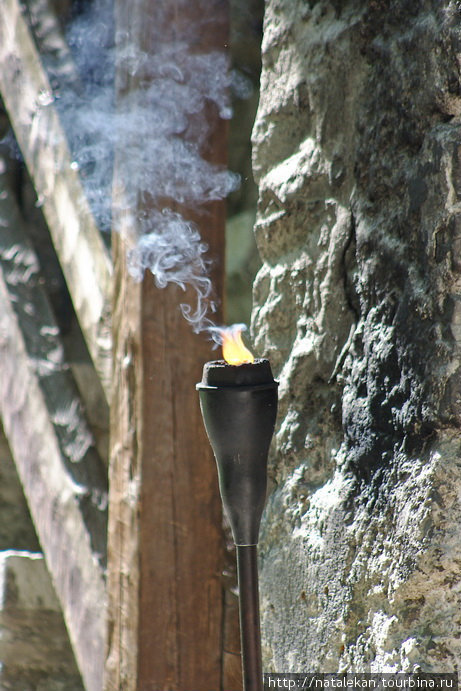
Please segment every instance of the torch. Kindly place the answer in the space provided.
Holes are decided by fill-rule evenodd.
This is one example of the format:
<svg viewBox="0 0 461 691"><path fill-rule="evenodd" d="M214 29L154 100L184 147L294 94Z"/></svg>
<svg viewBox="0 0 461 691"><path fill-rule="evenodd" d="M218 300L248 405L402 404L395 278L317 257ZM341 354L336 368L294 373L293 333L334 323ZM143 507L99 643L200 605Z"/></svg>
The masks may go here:
<svg viewBox="0 0 461 691"><path fill-rule="evenodd" d="M221 497L231 528L236 547L243 679L243 691L262 691L263 687L259 609L257 558L257 547L260 523L266 496L267 457L276 419L278 382L274 381L269 361L264 359L254 359L241 340L241 329L231 329L222 331L224 360L212 361L205 364L202 380L197 386L204 423L216 459Z"/></svg>

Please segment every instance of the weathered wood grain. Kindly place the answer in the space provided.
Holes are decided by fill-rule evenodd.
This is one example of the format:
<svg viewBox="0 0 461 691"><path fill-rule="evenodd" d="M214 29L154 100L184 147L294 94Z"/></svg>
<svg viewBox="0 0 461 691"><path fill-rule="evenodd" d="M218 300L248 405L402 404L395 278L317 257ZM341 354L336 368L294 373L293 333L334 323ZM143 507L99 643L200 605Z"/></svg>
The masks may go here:
<svg viewBox="0 0 461 691"><path fill-rule="evenodd" d="M103 464L98 456L64 357L58 329L42 287L37 259L27 239L17 207L7 187L3 186L0 193L0 414L34 523L63 612L75 654L87 691L101 691L104 648L105 588L107 485Z"/></svg>
<svg viewBox="0 0 461 691"><path fill-rule="evenodd" d="M115 347L114 403L112 408L108 566L109 639L105 690L146 691L150 689L207 690L221 687L222 668L223 586L222 580L223 554L220 507L215 466L203 430L194 384L200 377L201 363L210 358L209 345L192 334L178 311L178 294L173 288L159 292L149 275L141 286L134 284L124 273L125 248L116 251L117 279L117 300L114 311Z"/></svg>
<svg viewBox="0 0 461 691"><path fill-rule="evenodd" d="M108 598L109 628L105 691L147 691L165 689L172 691L206 691L223 688L224 587L222 573L225 564L220 503L215 465L200 414L195 383L200 380L203 363L214 355L206 339L193 333L178 309L185 295L176 287L156 288L152 276L147 273L142 284L134 284L127 273L125 239L113 237L115 275L113 321L114 359L114 394L111 416L110 504L108 546ZM217 296L222 297L225 205L221 201L208 206L207 213L196 217L215 263L212 277ZM123 27L138 26L141 50L149 45L148 0L137 0L129 5L119 1L120 16L126 18ZM225 160L226 144L225 127L220 123L209 143L209 157L217 162ZM115 189L131 184L123 178L123 151L117 153ZM129 235L130 219L117 218L117 225ZM209 26L209 46L217 37L216 27ZM186 12L195 11L192 2ZM164 29L174 32L174 25Z"/></svg>
<svg viewBox="0 0 461 691"><path fill-rule="evenodd" d="M110 329L111 261L87 203L77 171L72 168L72 158L53 101L52 90L18 0L3 0L0 12L0 90L19 144L36 189L38 201L42 206L88 348L107 396L110 391L111 346Z"/></svg>
<svg viewBox="0 0 461 691"><path fill-rule="evenodd" d="M80 676L73 657L59 603L54 592L42 554L12 550L0 551L0 628L2 632L0 639L0 686L5 689L21 691L41 687L49 691L65 688L75 691L84 691Z"/></svg>
<svg viewBox="0 0 461 691"><path fill-rule="evenodd" d="M64 89L71 88L73 92L82 92L82 86L81 79L75 64L73 56L63 32L62 23L60 22L69 10L65 3L60 0L58 5L51 0L26 0L22 4L22 10L24 18L29 28L40 56L40 61L45 70L52 85L58 92L61 98Z"/></svg>

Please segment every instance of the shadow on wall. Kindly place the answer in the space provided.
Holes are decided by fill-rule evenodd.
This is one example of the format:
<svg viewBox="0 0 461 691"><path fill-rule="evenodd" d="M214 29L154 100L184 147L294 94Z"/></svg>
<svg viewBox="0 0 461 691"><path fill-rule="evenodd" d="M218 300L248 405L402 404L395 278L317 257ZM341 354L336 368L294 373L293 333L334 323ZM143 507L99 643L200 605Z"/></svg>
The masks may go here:
<svg viewBox="0 0 461 691"><path fill-rule="evenodd" d="M253 178L252 167L251 133L259 98L259 82L261 66L260 50L261 46L264 5L263 0L231 0L231 49L233 66L235 70L236 94L233 104L234 115L230 123L229 138L229 168L241 175L241 184L239 189L231 194L228 200L228 220L226 230L226 293L227 297L226 310L226 323L244 322L249 324L252 305L252 289L254 278L261 264L253 233L257 200L257 188Z"/></svg>

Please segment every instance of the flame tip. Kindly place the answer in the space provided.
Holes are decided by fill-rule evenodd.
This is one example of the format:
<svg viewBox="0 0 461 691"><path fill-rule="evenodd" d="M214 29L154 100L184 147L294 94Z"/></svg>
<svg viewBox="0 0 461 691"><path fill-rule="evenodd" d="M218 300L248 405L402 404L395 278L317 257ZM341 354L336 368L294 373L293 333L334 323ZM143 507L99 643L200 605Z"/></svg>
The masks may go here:
<svg viewBox="0 0 461 691"><path fill-rule="evenodd" d="M222 339L223 358L228 364L236 366L243 364L250 364L254 362L254 356L243 343L241 334L247 328L245 324L234 324L229 327L224 327L218 330Z"/></svg>

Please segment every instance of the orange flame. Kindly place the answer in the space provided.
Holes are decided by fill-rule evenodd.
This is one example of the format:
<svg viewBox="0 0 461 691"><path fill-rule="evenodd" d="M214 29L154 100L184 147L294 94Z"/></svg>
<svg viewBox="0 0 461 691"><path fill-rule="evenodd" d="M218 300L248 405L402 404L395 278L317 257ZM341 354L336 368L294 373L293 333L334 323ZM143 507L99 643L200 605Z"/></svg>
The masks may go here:
<svg viewBox="0 0 461 691"><path fill-rule="evenodd" d="M240 365L246 363L250 363L254 362L254 356L243 343L241 334L245 327L241 325L234 325L227 328L220 329L220 331L222 342L223 359L229 364L234 365Z"/></svg>

